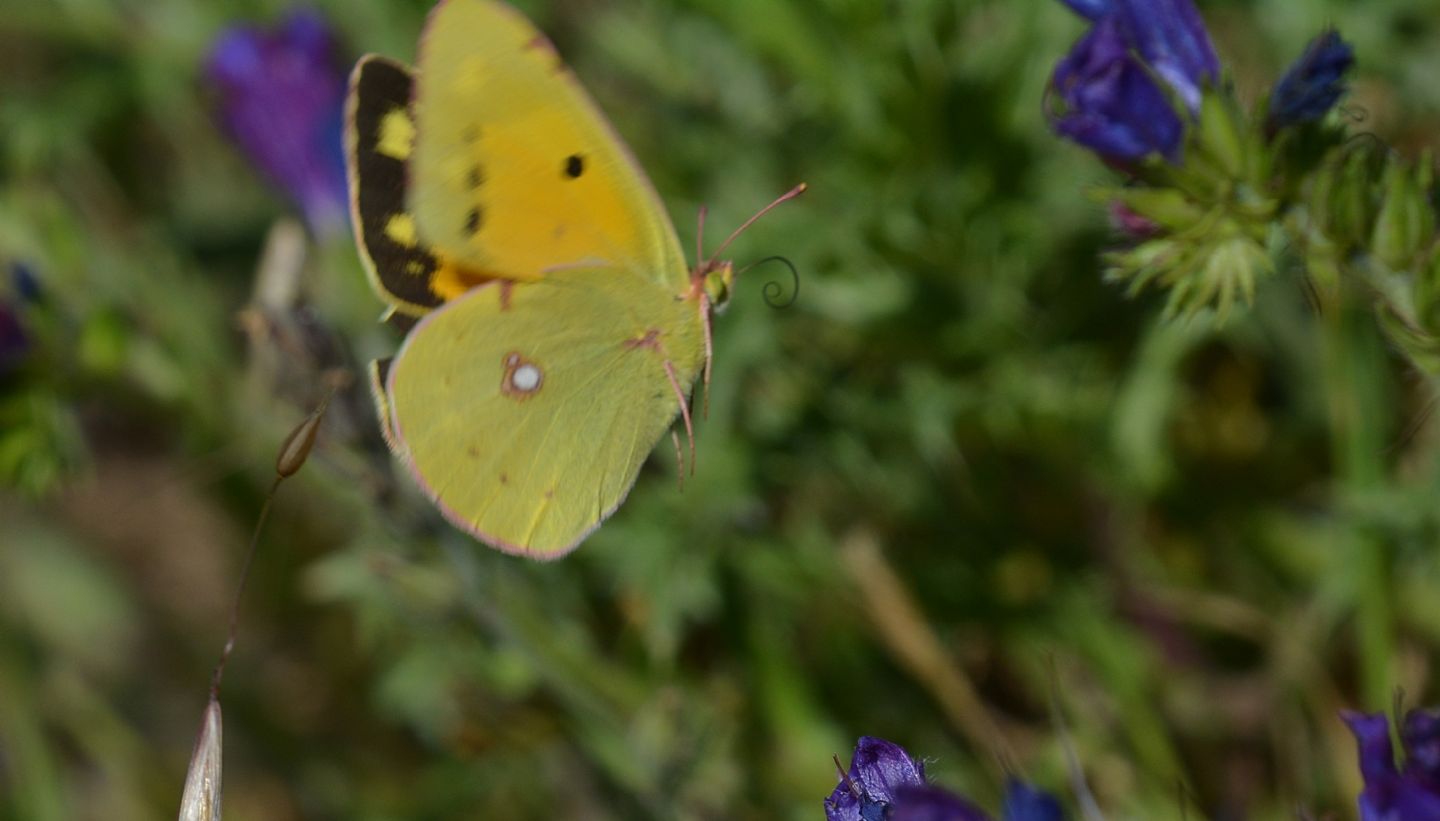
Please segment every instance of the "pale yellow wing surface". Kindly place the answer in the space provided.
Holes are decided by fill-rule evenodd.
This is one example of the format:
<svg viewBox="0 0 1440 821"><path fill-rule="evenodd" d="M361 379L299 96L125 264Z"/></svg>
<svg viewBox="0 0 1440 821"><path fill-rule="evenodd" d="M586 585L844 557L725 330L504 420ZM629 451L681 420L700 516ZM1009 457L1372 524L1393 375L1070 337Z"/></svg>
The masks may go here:
<svg viewBox="0 0 1440 821"><path fill-rule="evenodd" d="M703 332L696 301L677 300L666 288L627 268L584 268L559 269L532 283L498 283L481 286L431 312L411 331L384 378L394 448L450 521L499 549L540 558L557 557L573 548L619 506L635 480L641 465L680 410L680 400L665 367L669 361L678 387L687 393L704 362Z"/></svg>
<svg viewBox="0 0 1440 821"><path fill-rule="evenodd" d="M415 101L416 139L410 170L409 202L422 240L476 273L518 280L534 280L556 267L577 264L604 265L631 269L679 294L688 284L688 268L664 207L628 151L547 40L520 13L489 0L444 0L432 11L421 40Z"/></svg>

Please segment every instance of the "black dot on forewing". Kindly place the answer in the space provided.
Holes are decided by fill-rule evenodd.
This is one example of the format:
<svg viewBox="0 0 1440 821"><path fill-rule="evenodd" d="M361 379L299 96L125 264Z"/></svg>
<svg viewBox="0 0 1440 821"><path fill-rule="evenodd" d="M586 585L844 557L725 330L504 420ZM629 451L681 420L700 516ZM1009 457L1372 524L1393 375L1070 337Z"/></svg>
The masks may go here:
<svg viewBox="0 0 1440 821"><path fill-rule="evenodd" d="M464 127L461 132L462 140L468 143L476 142L480 136L480 129L478 125L471 124Z"/></svg>
<svg viewBox="0 0 1440 821"><path fill-rule="evenodd" d="M482 218L480 206L476 206L471 208L466 217L465 226L465 230L467 234L472 235L476 234L481 226Z"/></svg>
<svg viewBox="0 0 1440 821"><path fill-rule="evenodd" d="M474 166L469 169L466 176L466 183L469 189L474 190L479 188L484 183L484 174L479 166Z"/></svg>
<svg viewBox="0 0 1440 821"><path fill-rule="evenodd" d="M584 159L582 155L578 154L573 154L566 158L564 168L564 174L571 179L579 178L584 173Z"/></svg>

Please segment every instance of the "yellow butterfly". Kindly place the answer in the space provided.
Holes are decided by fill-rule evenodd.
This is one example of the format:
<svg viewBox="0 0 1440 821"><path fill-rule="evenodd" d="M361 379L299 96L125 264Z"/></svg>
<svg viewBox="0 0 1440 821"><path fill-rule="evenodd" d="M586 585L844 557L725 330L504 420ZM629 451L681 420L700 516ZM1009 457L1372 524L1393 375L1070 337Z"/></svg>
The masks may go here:
<svg viewBox="0 0 1440 821"><path fill-rule="evenodd" d="M622 503L655 443L680 415L694 450L688 391L698 377L708 382L711 352L710 315L729 296L734 268L713 256L689 270L669 218L646 177L548 41L520 13L490 0L444 0L429 14L416 71L374 55L362 59L352 74L347 111L347 156L356 240L372 283L394 317L414 322L397 355L373 367L376 398L389 445L451 522L499 550L550 559L572 550ZM803 183L748 220L719 250L768 209L803 192Z"/></svg>

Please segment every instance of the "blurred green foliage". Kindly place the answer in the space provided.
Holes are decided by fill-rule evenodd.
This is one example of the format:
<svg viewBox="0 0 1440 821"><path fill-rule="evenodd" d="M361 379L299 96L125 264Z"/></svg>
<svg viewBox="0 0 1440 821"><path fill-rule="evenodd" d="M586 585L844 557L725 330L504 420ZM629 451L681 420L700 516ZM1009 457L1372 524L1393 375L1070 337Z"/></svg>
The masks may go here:
<svg viewBox="0 0 1440 821"><path fill-rule="evenodd" d="M794 307L773 311L760 298L766 268L750 273L717 328L714 396L699 435L699 472L678 492L666 443L623 508L570 559L538 565L486 550L446 527L383 453L361 379L333 411L309 467L284 487L261 548L225 690L228 818L817 817L842 759L860 733L884 736L927 758L934 778L994 806L1005 768L1066 794L1065 743L1073 745L1100 803L1113 818L1179 817L1182 792L1208 818L1347 813L1360 782L1339 708L1385 709L1396 687L1414 704L1437 698L1431 660L1440 644L1440 439L1429 390L1383 342L1368 315L1317 316L1298 271L1279 270L1223 328L1159 322L1163 296L1129 298L1099 275L1109 232L1088 190L1114 181L1092 158L1047 133L1039 104L1051 65L1083 28L1058 2L994 0L560 0L519 4L557 43L653 177L688 245L701 202L715 227L731 226L800 179L812 190L744 237L736 261L782 252L799 266L803 288ZM282 438L319 396L324 339L352 365L394 349L347 239L312 249L304 268L305 312L246 310L266 233L286 208L218 132L198 65L225 25L279 17L280 1L47 0L0 10L0 256L34 265L47 298L26 316L37 342L24 368L0 386L0 819L156 818L173 814L242 554ZM1309 37L1332 22L1355 44L1361 67L1348 111L1382 139L1412 155L1440 126L1440 24L1427 4L1398 0L1201 2L1242 98L1256 99ZM351 48L412 61L424 0L321 1Z"/></svg>

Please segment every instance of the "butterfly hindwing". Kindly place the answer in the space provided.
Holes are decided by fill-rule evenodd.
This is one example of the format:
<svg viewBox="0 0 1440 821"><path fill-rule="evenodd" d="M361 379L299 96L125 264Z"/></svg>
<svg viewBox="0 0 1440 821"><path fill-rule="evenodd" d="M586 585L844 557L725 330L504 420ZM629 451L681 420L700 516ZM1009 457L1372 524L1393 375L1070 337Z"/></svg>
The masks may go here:
<svg viewBox="0 0 1440 821"><path fill-rule="evenodd" d="M416 134L408 199L421 238L463 267L481 274L516 280L535 280L558 266L580 264L622 266L680 292L688 285L688 269L664 207L616 134L545 38L523 16L501 4L484 0L442 0L429 17L421 44L414 107Z"/></svg>
<svg viewBox="0 0 1440 821"><path fill-rule="evenodd" d="M554 271L538 282L479 287L425 316L382 375L393 446L450 521L502 550L548 559L566 553L622 503L650 451L680 410L680 400L665 370L669 362L677 384L688 390L704 361L701 321L695 303L674 299L664 288L632 271L610 268L574 268Z"/></svg>

